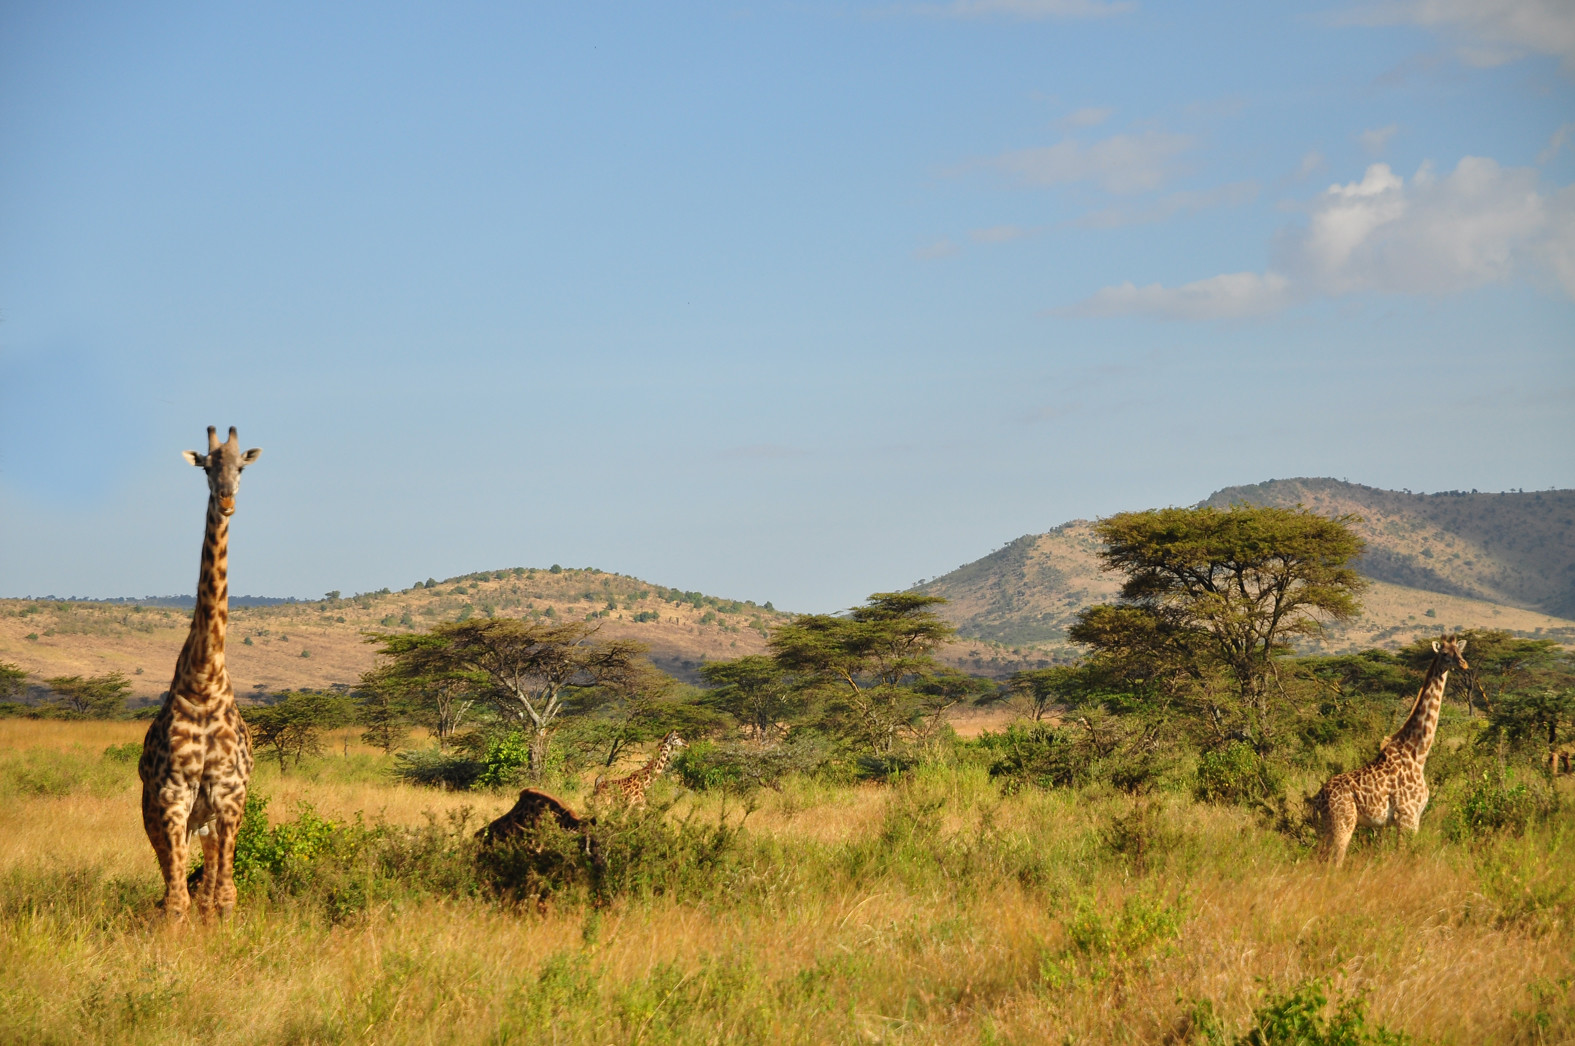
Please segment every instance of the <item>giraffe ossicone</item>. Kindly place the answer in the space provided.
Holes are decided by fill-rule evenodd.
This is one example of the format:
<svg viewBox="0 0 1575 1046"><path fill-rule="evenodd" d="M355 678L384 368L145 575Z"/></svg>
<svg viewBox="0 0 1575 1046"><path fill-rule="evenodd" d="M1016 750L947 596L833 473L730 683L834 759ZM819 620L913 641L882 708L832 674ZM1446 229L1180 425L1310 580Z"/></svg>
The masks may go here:
<svg viewBox="0 0 1575 1046"><path fill-rule="evenodd" d="M1447 637L1433 644L1434 657L1407 720L1395 734L1383 740L1378 757L1355 771L1334 775L1310 801L1320 820L1320 837L1324 855L1339 867L1357 826L1403 829L1416 834L1430 795L1423 772L1437 729L1438 718L1449 671L1456 667L1465 670L1470 667L1463 656L1466 640Z"/></svg>
<svg viewBox="0 0 1575 1046"><path fill-rule="evenodd" d="M222 444L213 426L208 427L208 453L182 452L186 460L206 472L209 494L194 614L165 702L148 729L139 763L144 827L158 860L166 888L160 904L169 920L182 921L191 905L186 872L191 835L199 836L204 856L203 875L195 897L199 913L205 917L228 914L237 899L233 876L234 850L253 762L247 729L239 713L225 663L228 604L227 570L229 517L233 514L240 473L260 456L260 449L241 451L234 426Z"/></svg>

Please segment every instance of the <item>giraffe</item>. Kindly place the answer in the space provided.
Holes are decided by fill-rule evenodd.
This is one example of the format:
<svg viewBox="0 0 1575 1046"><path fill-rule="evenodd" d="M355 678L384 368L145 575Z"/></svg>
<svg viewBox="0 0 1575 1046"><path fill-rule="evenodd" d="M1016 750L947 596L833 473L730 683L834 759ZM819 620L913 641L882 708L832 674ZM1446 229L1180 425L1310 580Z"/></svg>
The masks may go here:
<svg viewBox="0 0 1575 1046"><path fill-rule="evenodd" d="M1434 656L1412 710L1398 732L1381 743L1379 756L1362 768L1333 776L1310 802L1320 816L1323 851L1339 867L1357 825L1376 827L1394 826L1415 833L1430 796L1423 771L1434 737L1448 674L1454 666L1464 670L1469 667L1462 654L1467 641L1447 637L1433 644Z"/></svg>
<svg viewBox="0 0 1575 1046"><path fill-rule="evenodd" d="M167 698L148 729L139 766L144 827L158 859L166 890L160 905L170 922L182 922L191 904L186 872L190 834L199 834L204 856L204 870L196 896L198 911L205 919L216 911L222 917L234 908L236 893L233 877L234 849L253 761L247 730L238 709L224 659L228 612L227 559L229 518L233 512L240 472L260 457L260 449L240 450L234 426L226 443L219 444L214 426L208 427L209 453L184 452L185 460L205 471L210 492L195 607L188 636L179 656Z"/></svg>
<svg viewBox="0 0 1575 1046"><path fill-rule="evenodd" d="M665 770L676 750L688 747L676 730L668 733L663 739L655 755L644 767L625 777L611 780L598 778L593 789L593 799L605 796L620 797L631 806L644 806L646 792L651 782Z"/></svg>

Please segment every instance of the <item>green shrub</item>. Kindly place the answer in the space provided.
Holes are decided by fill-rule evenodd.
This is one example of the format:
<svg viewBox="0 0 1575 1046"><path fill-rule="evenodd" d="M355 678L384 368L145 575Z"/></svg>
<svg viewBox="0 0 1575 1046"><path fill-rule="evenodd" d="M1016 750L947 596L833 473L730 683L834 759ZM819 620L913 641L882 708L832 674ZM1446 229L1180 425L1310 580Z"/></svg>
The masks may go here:
<svg viewBox="0 0 1575 1046"><path fill-rule="evenodd" d="M488 788L506 788L517 784L529 762L530 739L518 730L494 735L487 739L480 760L480 770L472 786Z"/></svg>
<svg viewBox="0 0 1575 1046"><path fill-rule="evenodd" d="M455 790L470 789L476 782L485 768L482 761L465 755L441 752L433 748L398 752L394 757L394 764L389 772L395 779L411 784Z"/></svg>
<svg viewBox="0 0 1575 1046"><path fill-rule="evenodd" d="M1072 787L1088 780L1090 765L1088 754L1066 729L1041 723L1026 727L1014 724L1003 734L982 733L977 743L993 756L988 772L992 777L1001 779L1009 792L1026 785L1041 787Z"/></svg>
<svg viewBox="0 0 1575 1046"><path fill-rule="evenodd" d="M142 755L143 747L142 742L129 742L119 745L110 745L105 749L103 754L105 759L117 763L137 763Z"/></svg>
<svg viewBox="0 0 1575 1046"><path fill-rule="evenodd" d="M779 789L784 778L791 774L812 775L821 769L830 758L830 748L823 738L807 734L797 734L782 743L769 747L746 743L699 740L680 753L674 761L674 769L685 786L697 791L717 790L747 792L759 787Z"/></svg>
<svg viewBox="0 0 1575 1046"><path fill-rule="evenodd" d="M1535 820L1556 811L1558 804L1556 792L1543 788L1534 788L1527 783L1512 783L1512 777L1484 770L1471 784L1444 820L1443 829L1446 837L1455 842L1464 842L1481 835L1503 832L1519 835Z"/></svg>
<svg viewBox="0 0 1575 1046"><path fill-rule="evenodd" d="M1252 805L1271 800L1283 791L1277 776L1267 762L1249 745L1240 741L1233 741L1223 747L1204 752L1198 762L1195 796L1200 801L1229 804Z"/></svg>
<svg viewBox="0 0 1575 1046"><path fill-rule="evenodd" d="M1403 1034L1369 1024L1362 997L1346 997L1330 1014L1325 982L1313 978L1284 995L1270 997L1266 1003L1255 1011L1253 1028L1234 1040L1235 1046L1402 1046L1409 1040ZM1195 1040L1222 1046L1229 1042L1222 1024L1212 1015L1212 1007L1205 1003L1194 1008L1191 1021Z"/></svg>

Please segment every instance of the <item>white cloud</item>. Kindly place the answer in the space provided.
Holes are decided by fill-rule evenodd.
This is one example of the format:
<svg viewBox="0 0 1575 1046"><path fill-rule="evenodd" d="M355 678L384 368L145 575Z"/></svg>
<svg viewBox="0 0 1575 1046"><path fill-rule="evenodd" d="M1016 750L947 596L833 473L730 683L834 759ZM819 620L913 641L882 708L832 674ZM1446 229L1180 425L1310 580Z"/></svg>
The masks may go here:
<svg viewBox="0 0 1575 1046"><path fill-rule="evenodd" d="M1562 125L1552 134L1546 147L1537 155L1536 162L1540 165L1548 164L1567 145L1575 134L1575 122L1569 122Z"/></svg>
<svg viewBox="0 0 1575 1046"><path fill-rule="evenodd" d="M1398 124L1390 124L1384 127L1366 130L1359 137L1361 144L1371 154L1379 154L1383 152L1389 141L1398 130Z"/></svg>
<svg viewBox="0 0 1575 1046"><path fill-rule="evenodd" d="M1449 294L1519 278L1552 282L1575 299L1575 185L1545 193L1534 168L1505 168L1489 158L1464 157L1450 174L1440 177L1425 163L1408 183L1384 163L1371 164L1359 181L1333 185L1311 202L1306 225L1283 230L1276 239L1273 263L1266 272L1228 274L1175 287L1126 283L1103 289L1068 312L1087 315L1137 314L1188 319L1231 317L1271 311L1300 299L1361 293Z"/></svg>
<svg viewBox="0 0 1575 1046"><path fill-rule="evenodd" d="M1028 235L1030 231L1014 225L999 225L990 227L971 230L969 236L974 242L988 244L998 244L1012 241Z"/></svg>
<svg viewBox="0 0 1575 1046"><path fill-rule="evenodd" d="M961 251L960 247L948 238L943 238L935 242L917 249L913 252L915 257L922 260L933 260L952 256L957 254Z"/></svg>
<svg viewBox="0 0 1575 1046"><path fill-rule="evenodd" d="M1283 233L1276 254L1280 269L1310 289L1329 295L1373 290L1402 293L1456 293L1486 284L1506 281L1533 260L1550 233L1548 202L1538 191L1538 173L1532 168L1504 168L1489 158L1464 157L1449 176L1439 177L1424 163L1408 185L1385 164L1373 164L1360 182L1331 186L1313 205L1307 227Z"/></svg>
<svg viewBox="0 0 1575 1046"><path fill-rule="evenodd" d="M1066 314L1087 316L1144 315L1172 319L1211 319L1236 318L1274 311L1287 303L1289 289L1288 281L1279 274L1244 272L1217 276L1176 287L1165 287L1157 283L1139 287L1130 282L1102 289L1088 299L1062 312Z"/></svg>
<svg viewBox="0 0 1575 1046"><path fill-rule="evenodd" d="M1440 30L1458 39L1457 54L1470 65L1485 66L1501 65L1530 53L1549 55L1560 59L1564 72L1575 74L1575 5L1568 0L1406 0L1364 6L1349 13L1341 20L1366 25L1411 24Z"/></svg>
<svg viewBox="0 0 1575 1046"><path fill-rule="evenodd" d="M1217 207L1245 204L1256 198L1259 191L1257 183L1249 180L1220 186L1206 191L1182 191L1168 194L1146 205L1136 206L1119 205L1098 210L1077 219L1074 224L1082 227L1105 228L1162 222L1180 214L1192 213Z"/></svg>
<svg viewBox="0 0 1575 1046"><path fill-rule="evenodd" d="M1083 107L1069 114L1060 121L1063 126L1070 127L1083 128L1096 126L1104 122L1113 114L1114 109L1109 107Z"/></svg>
<svg viewBox="0 0 1575 1046"><path fill-rule="evenodd" d="M1007 173L1026 185L1046 187L1083 181L1091 181L1107 192L1125 194L1149 191L1159 188L1170 174L1173 158L1194 145L1194 139L1189 136L1147 130L1139 134L1118 134L1090 144L1069 138L1050 146L1008 151L984 163Z"/></svg>
<svg viewBox="0 0 1575 1046"><path fill-rule="evenodd" d="M1312 150L1304 155L1292 180L1300 181L1325 168L1327 164L1324 156L1318 150Z"/></svg>
<svg viewBox="0 0 1575 1046"><path fill-rule="evenodd" d="M1128 0L1116 0L1109 2L1102 0L956 0L947 5L925 5L915 9L920 12L967 19L999 17L1024 20L1103 18L1136 10L1137 4Z"/></svg>

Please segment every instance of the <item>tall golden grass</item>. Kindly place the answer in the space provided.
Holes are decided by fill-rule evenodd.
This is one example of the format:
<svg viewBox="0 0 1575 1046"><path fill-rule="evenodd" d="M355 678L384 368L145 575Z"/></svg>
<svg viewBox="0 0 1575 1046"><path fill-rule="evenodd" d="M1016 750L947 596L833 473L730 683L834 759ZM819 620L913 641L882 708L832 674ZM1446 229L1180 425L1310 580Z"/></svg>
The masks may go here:
<svg viewBox="0 0 1575 1046"><path fill-rule="evenodd" d="M747 846L723 889L709 895L625 897L600 910L565 902L542 913L478 895L393 894L341 919L310 903L250 892L228 923L170 930L155 919L159 881L138 820L135 766L100 753L141 733L119 724L7 723L0 736L0 1042L81 1043L289 1042L456 1043L1184 1042L1196 1034L1199 1003L1238 1033L1268 995L1323 977L1338 997L1365 996L1370 1020L1428 1043L1575 1042L1574 830L1558 819L1524 834L1451 845L1430 825L1416 841L1368 840L1335 872L1241 809L1199 805L1180 795L1136 799L1099 789L1003 795L978 767L926 765L902 785L842 786L800 780L761 796L747 820ZM279 821L305 801L327 816L412 824L470 805L479 819L504 810L511 795L422 792L387 780L378 757L351 748L284 775L261 763L255 784ZM685 795L668 817L718 817L722 799Z"/></svg>

